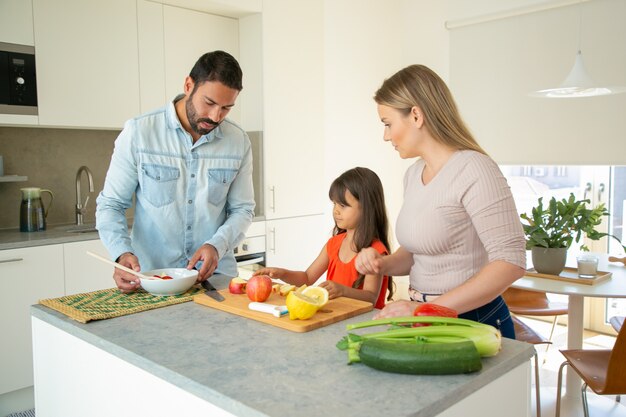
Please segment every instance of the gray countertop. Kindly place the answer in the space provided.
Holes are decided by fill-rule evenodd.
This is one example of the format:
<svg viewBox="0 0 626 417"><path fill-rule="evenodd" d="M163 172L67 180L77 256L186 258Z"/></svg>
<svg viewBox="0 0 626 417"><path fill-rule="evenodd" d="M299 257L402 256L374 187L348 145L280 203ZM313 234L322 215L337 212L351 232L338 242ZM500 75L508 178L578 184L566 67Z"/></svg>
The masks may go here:
<svg viewBox="0 0 626 417"><path fill-rule="evenodd" d="M117 318L82 324L44 306L32 306L32 315L185 390L238 416L317 416L321 415L362 417L367 415L420 416L435 416L460 400L528 360L535 350L529 344L503 339L503 350L495 357L483 359L483 370L475 374L446 376L419 376L384 373L359 364L348 366L346 352L335 349L335 343L346 334L345 324L370 319L372 312L306 333L296 333L189 302ZM217 288L224 288L228 282L226 278L213 280Z"/></svg>
<svg viewBox="0 0 626 417"><path fill-rule="evenodd" d="M49 226L47 230L35 232L20 232L19 229L0 229L0 250L14 249L38 246L58 244L100 239L94 224L88 224L81 226L70 224L69 225Z"/></svg>
<svg viewBox="0 0 626 417"><path fill-rule="evenodd" d="M46 231L32 232L20 232L19 229L0 229L0 250L5 250L47 245L59 244L100 239L98 233L95 229L94 222L79 226L73 224L49 226ZM264 216L258 216L253 219L253 222L262 221L266 220ZM132 219L128 221L132 223Z"/></svg>

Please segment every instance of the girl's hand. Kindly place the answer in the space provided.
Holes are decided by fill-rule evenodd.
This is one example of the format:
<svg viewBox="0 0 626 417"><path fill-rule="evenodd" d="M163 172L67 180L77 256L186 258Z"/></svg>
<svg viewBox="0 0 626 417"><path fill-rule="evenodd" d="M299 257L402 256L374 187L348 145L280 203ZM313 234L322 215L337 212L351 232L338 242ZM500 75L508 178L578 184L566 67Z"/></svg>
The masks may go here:
<svg viewBox="0 0 626 417"><path fill-rule="evenodd" d="M319 287L325 288L328 291L329 295L329 299L333 299L344 295L344 290L343 292L344 287L343 285L335 283L335 282L327 280L319 284Z"/></svg>
<svg viewBox="0 0 626 417"><path fill-rule="evenodd" d="M282 279L286 274L284 269L280 268L269 267L265 267L254 272L252 276L261 275L266 275L270 276L270 278Z"/></svg>
<svg viewBox="0 0 626 417"><path fill-rule="evenodd" d="M369 247L361 250L357 256L355 262L355 266L358 272L365 275L375 275L380 274L382 263L383 257L378 251L371 247Z"/></svg>
<svg viewBox="0 0 626 417"><path fill-rule="evenodd" d="M374 315L373 319L385 318L398 317L403 317L412 316L419 303L417 302L405 300L400 300L388 304L380 311L375 315Z"/></svg>

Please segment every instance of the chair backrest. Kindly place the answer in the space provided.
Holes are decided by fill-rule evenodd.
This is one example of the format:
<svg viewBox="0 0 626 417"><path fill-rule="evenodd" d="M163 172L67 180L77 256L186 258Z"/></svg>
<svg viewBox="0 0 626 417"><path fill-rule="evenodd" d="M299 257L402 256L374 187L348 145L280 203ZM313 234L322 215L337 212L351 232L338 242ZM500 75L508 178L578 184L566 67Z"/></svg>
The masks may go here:
<svg viewBox="0 0 626 417"><path fill-rule="evenodd" d="M507 305L512 306L520 305L529 306L540 308L546 308L550 304L545 292L538 292L515 288L509 287L504 292L502 295Z"/></svg>
<svg viewBox="0 0 626 417"><path fill-rule="evenodd" d="M622 376L626 374L626 326L622 326L619 332L610 356L607 372L606 383L603 391L607 394L626 394L626 379Z"/></svg>

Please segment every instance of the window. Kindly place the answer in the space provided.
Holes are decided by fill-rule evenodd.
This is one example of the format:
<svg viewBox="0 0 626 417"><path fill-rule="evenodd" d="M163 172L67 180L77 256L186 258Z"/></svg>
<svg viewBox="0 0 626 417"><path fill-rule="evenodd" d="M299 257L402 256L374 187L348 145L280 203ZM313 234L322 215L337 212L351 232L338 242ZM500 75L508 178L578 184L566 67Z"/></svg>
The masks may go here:
<svg viewBox="0 0 626 417"><path fill-rule="evenodd" d="M519 213L530 213L539 198L543 196L544 204L552 197L559 199L568 197L572 192L578 198L589 199L593 206L604 202L611 214L605 223L599 229L614 235L622 241L626 241L626 234L623 225L626 195L626 166L532 166L504 165L500 167L510 186ZM590 300L589 307L585 312L591 329L598 331L610 331L609 318L616 315L626 315L626 299L607 299L599 298ZM624 251L616 240L606 238L599 241L591 241L586 243L592 252L607 253L617 256L624 256ZM574 242L568 256L568 264L581 249ZM550 294L550 299L559 299L568 297Z"/></svg>

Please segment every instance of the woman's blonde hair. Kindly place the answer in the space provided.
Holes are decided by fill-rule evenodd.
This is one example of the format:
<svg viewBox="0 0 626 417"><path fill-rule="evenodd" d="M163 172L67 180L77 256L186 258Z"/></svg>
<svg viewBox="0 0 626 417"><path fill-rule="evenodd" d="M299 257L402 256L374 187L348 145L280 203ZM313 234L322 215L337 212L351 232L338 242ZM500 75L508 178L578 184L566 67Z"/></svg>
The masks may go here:
<svg viewBox="0 0 626 417"><path fill-rule="evenodd" d="M424 116L424 124L435 140L456 149L462 150L469 149L485 154L487 153L480 147L463 121L449 89L443 80L428 67L421 65L411 65L399 71L384 81L382 85L376 92L374 98L377 104L391 107L407 115L411 112L412 107L416 106L420 108Z"/></svg>

